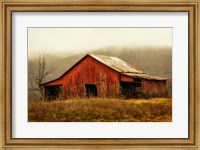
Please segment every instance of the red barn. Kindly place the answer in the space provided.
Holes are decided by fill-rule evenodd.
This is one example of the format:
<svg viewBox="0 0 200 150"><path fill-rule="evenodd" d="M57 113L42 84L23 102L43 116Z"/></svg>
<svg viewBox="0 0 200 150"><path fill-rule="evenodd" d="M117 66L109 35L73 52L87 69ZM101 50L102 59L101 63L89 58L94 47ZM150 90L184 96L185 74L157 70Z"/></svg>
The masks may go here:
<svg viewBox="0 0 200 150"><path fill-rule="evenodd" d="M156 96L164 96L166 89L166 79L161 77L148 75L139 70L137 70L132 66L119 58L107 56L92 54L87 54L73 66L60 76L52 80L46 82L41 85L44 86L45 99L62 99L72 97L80 97L78 98L87 97L95 97L93 96L102 97L123 97L127 98L144 96L144 95L149 97Z"/></svg>

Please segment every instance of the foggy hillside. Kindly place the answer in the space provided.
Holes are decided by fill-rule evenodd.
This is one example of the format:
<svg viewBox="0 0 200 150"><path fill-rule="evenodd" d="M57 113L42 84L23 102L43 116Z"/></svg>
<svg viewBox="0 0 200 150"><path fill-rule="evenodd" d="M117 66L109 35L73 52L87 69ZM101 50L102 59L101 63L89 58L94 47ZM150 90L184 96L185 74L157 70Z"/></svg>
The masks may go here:
<svg viewBox="0 0 200 150"><path fill-rule="evenodd" d="M127 62L136 68L143 71L145 73L152 75L157 75L163 77L165 77L171 79L172 75L172 52L171 47L159 48L154 48L150 47L146 48L131 48L127 47L121 48L112 47L108 47L106 48L99 49L92 51L88 51L77 55L73 55L69 56L70 55L63 56L65 55L59 56L50 56L49 55L47 64L53 71L54 72L47 77L47 78L59 76L60 72L64 73L67 70L71 67L79 60L85 55L88 53L99 54L118 57L119 58ZM36 59L29 59L28 64L28 78L29 88L36 88L33 81L32 74L36 74L37 70L37 66L38 60Z"/></svg>

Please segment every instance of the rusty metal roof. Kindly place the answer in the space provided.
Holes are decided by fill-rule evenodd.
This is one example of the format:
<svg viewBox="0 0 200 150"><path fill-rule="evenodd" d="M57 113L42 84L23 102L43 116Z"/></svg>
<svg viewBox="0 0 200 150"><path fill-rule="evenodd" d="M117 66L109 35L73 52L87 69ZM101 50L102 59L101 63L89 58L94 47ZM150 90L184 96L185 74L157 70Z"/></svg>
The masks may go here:
<svg viewBox="0 0 200 150"><path fill-rule="evenodd" d="M87 54L78 61L73 65L69 68L61 69L60 68L54 71L54 73L49 76L42 84L53 81L60 78L62 76L70 69L74 66L84 58L89 55L90 56L96 60L100 62L122 74L133 77L141 78L149 80L168 80L165 78L163 78L156 76L149 75L144 73L140 70L137 69L131 65L124 61L119 58L111 56L100 55L96 54Z"/></svg>
<svg viewBox="0 0 200 150"><path fill-rule="evenodd" d="M139 74L135 73L122 73L122 74L132 77L145 79L150 80L167 80L167 78L163 78L158 76L150 75L143 73L137 73Z"/></svg>
<svg viewBox="0 0 200 150"><path fill-rule="evenodd" d="M143 73L142 71L138 70L126 62L116 57L108 56L93 54L88 54L92 57L102 63L115 70L119 72L126 72L139 73Z"/></svg>

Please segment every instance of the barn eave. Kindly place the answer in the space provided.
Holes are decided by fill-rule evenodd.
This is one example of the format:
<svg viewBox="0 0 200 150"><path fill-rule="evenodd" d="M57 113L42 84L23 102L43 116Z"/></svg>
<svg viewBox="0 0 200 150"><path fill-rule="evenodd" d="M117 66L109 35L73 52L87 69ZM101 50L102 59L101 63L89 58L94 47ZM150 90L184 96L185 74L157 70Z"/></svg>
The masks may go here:
<svg viewBox="0 0 200 150"><path fill-rule="evenodd" d="M146 74L142 73L142 74L137 73L139 74L135 73L121 73L124 75L136 78L144 79L149 80L153 80L166 81L167 79L168 78L164 78L156 76Z"/></svg>

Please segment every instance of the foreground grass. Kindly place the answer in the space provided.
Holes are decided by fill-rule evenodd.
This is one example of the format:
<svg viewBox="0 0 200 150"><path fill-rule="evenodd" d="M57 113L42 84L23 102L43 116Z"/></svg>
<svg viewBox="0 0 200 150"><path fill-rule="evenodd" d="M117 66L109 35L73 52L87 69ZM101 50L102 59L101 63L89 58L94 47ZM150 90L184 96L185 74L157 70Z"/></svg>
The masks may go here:
<svg viewBox="0 0 200 150"><path fill-rule="evenodd" d="M90 99L72 99L59 101L47 102L38 102L30 101L28 105L29 114L28 116L29 122L172 122L172 98L157 98L145 100L143 99L132 99L128 100L118 99Z"/></svg>

